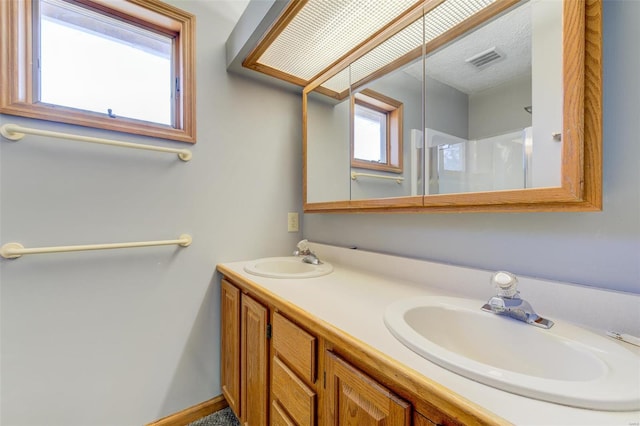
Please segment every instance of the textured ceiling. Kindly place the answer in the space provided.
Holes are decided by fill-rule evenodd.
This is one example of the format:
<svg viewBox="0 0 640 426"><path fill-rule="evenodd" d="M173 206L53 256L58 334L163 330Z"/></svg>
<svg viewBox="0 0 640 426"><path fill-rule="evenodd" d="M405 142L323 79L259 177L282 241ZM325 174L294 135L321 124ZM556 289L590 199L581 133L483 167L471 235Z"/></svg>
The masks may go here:
<svg viewBox="0 0 640 426"><path fill-rule="evenodd" d="M426 61L426 75L468 94L476 93L514 79L519 76L531 73L531 3L526 3L503 15L484 26L450 44L429 56ZM464 60L493 47L504 57L479 69ZM404 71L421 80L422 70L422 63L418 62L409 67Z"/></svg>

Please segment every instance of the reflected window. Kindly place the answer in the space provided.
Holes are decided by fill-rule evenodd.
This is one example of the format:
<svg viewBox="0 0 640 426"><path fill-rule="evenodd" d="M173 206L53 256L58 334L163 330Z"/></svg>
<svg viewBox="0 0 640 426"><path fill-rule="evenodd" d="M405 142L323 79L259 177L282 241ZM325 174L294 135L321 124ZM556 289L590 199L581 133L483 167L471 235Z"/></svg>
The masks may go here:
<svg viewBox="0 0 640 426"><path fill-rule="evenodd" d="M439 155L438 160L439 164L438 168L440 171L463 172L465 171L465 144L461 143L456 144L448 144L439 146Z"/></svg>
<svg viewBox="0 0 640 426"><path fill-rule="evenodd" d="M369 161L379 163L386 163L387 155L387 113L378 111L363 105L355 104L354 129L354 158L360 160Z"/></svg>
<svg viewBox="0 0 640 426"><path fill-rule="evenodd" d="M379 170L398 173L402 173L402 103L386 96L368 89L366 89L353 95L352 122L353 133L351 155L351 167Z"/></svg>

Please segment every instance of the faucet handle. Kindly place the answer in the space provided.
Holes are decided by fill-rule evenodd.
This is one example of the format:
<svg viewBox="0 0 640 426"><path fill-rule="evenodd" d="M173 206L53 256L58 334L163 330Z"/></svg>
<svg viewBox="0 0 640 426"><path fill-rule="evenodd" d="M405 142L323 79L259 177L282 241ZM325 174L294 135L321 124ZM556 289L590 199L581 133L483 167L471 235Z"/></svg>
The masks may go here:
<svg viewBox="0 0 640 426"><path fill-rule="evenodd" d="M517 278L514 274L504 271L497 271L492 275L490 279L490 283L496 288L498 292L498 296L503 297L512 298L518 294L517 287L518 282Z"/></svg>
<svg viewBox="0 0 640 426"><path fill-rule="evenodd" d="M308 241L307 239L303 239L297 243L297 249L302 252L308 250Z"/></svg>
<svg viewBox="0 0 640 426"><path fill-rule="evenodd" d="M308 246L308 241L307 239L303 239L297 243L296 249L293 253L294 256L299 256L308 255L312 253Z"/></svg>
<svg viewBox="0 0 640 426"><path fill-rule="evenodd" d="M501 297L494 296L484 305L482 309L491 312L497 313L501 313L505 311L507 309L505 303L504 299L500 298Z"/></svg>

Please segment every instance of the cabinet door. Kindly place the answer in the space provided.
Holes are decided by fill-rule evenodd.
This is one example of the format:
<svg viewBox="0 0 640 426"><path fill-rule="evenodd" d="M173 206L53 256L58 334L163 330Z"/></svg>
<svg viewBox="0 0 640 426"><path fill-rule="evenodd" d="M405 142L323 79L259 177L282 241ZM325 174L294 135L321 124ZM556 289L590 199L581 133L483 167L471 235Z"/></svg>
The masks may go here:
<svg viewBox="0 0 640 426"><path fill-rule="evenodd" d="M221 377L223 394L230 407L239 418L240 415L240 314L240 290L227 281L223 279L221 283Z"/></svg>
<svg viewBox="0 0 640 426"><path fill-rule="evenodd" d="M332 353L327 351L325 355L326 388L324 405L326 422L330 425L376 426L409 426L411 422L411 406L385 388Z"/></svg>
<svg viewBox="0 0 640 426"><path fill-rule="evenodd" d="M268 402L268 370L267 319L267 309L262 305L243 293L241 300L241 405L241 419L244 425L251 426L263 426L267 424Z"/></svg>

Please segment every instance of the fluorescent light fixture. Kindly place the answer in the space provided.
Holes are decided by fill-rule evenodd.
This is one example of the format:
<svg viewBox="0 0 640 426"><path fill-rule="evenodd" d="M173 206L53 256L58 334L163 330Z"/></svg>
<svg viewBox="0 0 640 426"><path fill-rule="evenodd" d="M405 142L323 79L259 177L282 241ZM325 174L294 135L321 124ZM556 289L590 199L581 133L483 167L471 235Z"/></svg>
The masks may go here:
<svg viewBox="0 0 640 426"><path fill-rule="evenodd" d="M305 80L310 80L330 66L333 62L350 52L353 48L369 38L394 19L416 4L416 0L395 0L391 1L369 0L311 0L305 4L258 59L258 63Z"/></svg>
<svg viewBox="0 0 640 426"><path fill-rule="evenodd" d="M347 58L372 39L399 23L401 29L392 33L374 48L354 59L350 65L322 83L320 87L342 98L347 90L362 81L369 80L378 73L386 72L415 60L423 55L431 43L435 50L459 35L442 37L455 28L460 29L467 20L495 3L496 14L514 4L517 0L395 0L391 1L369 0L310 0L303 3L292 1L268 33L248 57L244 65L257 70L300 85L309 84L342 60ZM474 26L483 21L469 23Z"/></svg>

